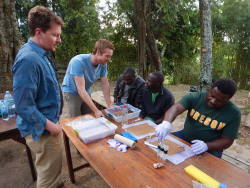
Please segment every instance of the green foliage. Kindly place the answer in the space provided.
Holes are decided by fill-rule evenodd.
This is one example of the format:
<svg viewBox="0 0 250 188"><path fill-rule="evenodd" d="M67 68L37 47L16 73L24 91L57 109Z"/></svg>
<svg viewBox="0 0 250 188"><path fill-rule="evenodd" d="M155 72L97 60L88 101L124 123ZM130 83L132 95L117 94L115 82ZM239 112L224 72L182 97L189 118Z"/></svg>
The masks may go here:
<svg viewBox="0 0 250 188"><path fill-rule="evenodd" d="M24 41L28 40L27 14L31 7L39 4L49 7L62 17L65 23L62 35L62 44L58 47L56 55L57 63L66 66L71 58L80 53L91 53L95 41L101 38L105 38L113 42L116 48L112 59L108 66L109 74L109 78L114 80L121 74L125 67L132 66L138 70L137 55L137 37L135 29L135 23L136 15L134 11L134 0L118 0L113 5L110 0L106 0L107 8L96 7L98 0L52 0L48 1L40 0L18 0L15 5L19 28L22 33ZM162 0L149 0L147 17L150 30L153 32L159 52L162 53L161 60L164 74L169 83L174 84L180 83L193 84L197 84L198 82L200 67L199 59L200 53L200 35L199 12L196 0L174 0L170 1ZM213 79L224 77L230 77L236 80L241 88L249 89L250 67L250 0L211 0L213 43ZM147 66L149 71L154 71L154 67L148 58Z"/></svg>
<svg viewBox="0 0 250 188"><path fill-rule="evenodd" d="M197 60L199 42L198 41L199 34L198 13L197 7L194 5L194 1L182 1L182 3L177 3L180 1L168 2L168 4L164 4L164 1L159 1L158 4L159 7L162 12L162 16L161 20L165 20L157 27L162 33L158 39L162 41L162 44L167 44L167 49L165 55L162 59L163 68L163 72L167 75L172 76L172 84L181 83L185 83L189 84L197 82L199 69L200 67ZM162 25L164 26L162 30ZM173 16L170 15L173 14Z"/></svg>
<svg viewBox="0 0 250 188"><path fill-rule="evenodd" d="M102 13L101 21L102 29L102 37L107 39L113 42L115 49L112 60L108 65L109 77L111 80L116 80L126 67L131 66L135 68L138 73L138 65L136 59L136 48L134 40L135 31L133 29L131 24L124 13L121 10L122 8L116 4L112 7L108 1L105 2L109 5L109 10L104 11L102 8ZM126 5L130 6L129 2L133 1L121 1L123 7Z"/></svg>
<svg viewBox="0 0 250 188"><path fill-rule="evenodd" d="M213 30L214 34L213 55L213 66L214 78L225 77L230 77L234 79L239 84L240 88L249 89L250 87L249 81L250 75L250 1L228 0L225 1L221 0L214 1L212 5L213 17Z"/></svg>
<svg viewBox="0 0 250 188"><path fill-rule="evenodd" d="M196 81L197 76L196 74L199 66L196 66L197 46L197 40L199 33L199 28L197 14L198 16L198 11L194 4L194 1L183 1L181 2L176 0L170 1L159 0L155 3L151 0L149 6L151 6L150 12L147 13L152 19L149 26L151 31L153 31L155 37L158 42L156 47L161 51L166 44L167 47L164 55L161 59L164 74L168 77L173 77L167 80L173 80L173 83L187 79L183 82L191 82ZM132 0L126 1L118 0L116 4L117 17L112 17L113 21L115 19L123 24L118 24L114 27L115 35L118 35L117 30L126 35L125 30L129 36L127 38L121 37L117 38L118 40L122 40L122 42L135 44L132 46L131 53L136 58L136 45L137 38L135 32L135 14ZM187 71L181 72L180 70L188 68L189 65L191 71L185 72ZM149 71L154 71L151 64L148 64ZM121 43L114 38L114 42ZM111 70L115 64L110 65ZM193 71L194 75L190 76ZM191 67L198 67L195 69ZM135 58L133 62L135 63Z"/></svg>
<svg viewBox="0 0 250 188"><path fill-rule="evenodd" d="M51 5L50 3L47 3L47 1L41 0L19 0L15 1L15 7L17 19L19 24L19 28L22 34L23 39L26 41L28 40L29 34L27 23L27 18L29 10L33 7L37 5L42 5L48 7L52 6Z"/></svg>
<svg viewBox="0 0 250 188"><path fill-rule="evenodd" d="M95 0L70 0L72 1L64 0L55 0L51 1L37 0L20 0L16 2L16 8L17 16L19 23L19 27L26 42L29 36L27 24L27 18L28 12L33 6L38 5L43 5L50 8L63 18L65 25L63 29L62 36L62 42L58 48L56 55L56 59L58 64L67 65L70 59L74 56L80 53L91 53L95 41L99 39L100 35L100 24L97 11L95 5L97 1Z"/></svg>
<svg viewBox="0 0 250 188"><path fill-rule="evenodd" d="M99 39L100 35L100 24L95 6L96 0L70 0L72 1L65 0L61 0L60 3L61 12L65 25L63 29L62 38L62 43L57 50L56 56L57 62L60 62L62 64L67 65L70 59L74 56L81 53L91 53L94 45L95 41Z"/></svg>

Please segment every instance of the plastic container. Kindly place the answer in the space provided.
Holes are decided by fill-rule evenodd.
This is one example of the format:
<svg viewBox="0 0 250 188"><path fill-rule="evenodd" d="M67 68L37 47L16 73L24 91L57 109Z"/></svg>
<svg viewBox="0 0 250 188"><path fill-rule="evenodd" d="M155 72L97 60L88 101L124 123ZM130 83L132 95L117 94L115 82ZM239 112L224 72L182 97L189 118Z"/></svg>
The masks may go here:
<svg viewBox="0 0 250 188"><path fill-rule="evenodd" d="M129 120L128 116L128 112L129 110L128 109L128 105L124 104L126 105L123 105L122 112L122 121L121 119L122 125L124 125L128 124L128 118Z"/></svg>
<svg viewBox="0 0 250 188"><path fill-rule="evenodd" d="M1 111L2 119L6 121L10 120L9 119L8 110L8 105L3 101L2 100L0 105L1 107Z"/></svg>
<svg viewBox="0 0 250 188"><path fill-rule="evenodd" d="M111 108L105 109L106 115L111 118L118 122L126 122L130 119L134 118L139 117L141 110L129 104L125 104L123 105Z"/></svg>
<svg viewBox="0 0 250 188"><path fill-rule="evenodd" d="M2 117L2 107L4 104L3 105L3 100L0 100L0 117Z"/></svg>
<svg viewBox="0 0 250 188"><path fill-rule="evenodd" d="M80 124L72 125L73 128L76 132L82 141L87 144L106 137L111 135L115 133L115 131L117 128L117 126L108 120L102 117L103 118L98 118L96 119L83 122Z"/></svg>
<svg viewBox="0 0 250 188"><path fill-rule="evenodd" d="M10 117L14 117L15 115L16 110L14 100L10 92L8 91L7 90L4 96L4 102L5 104L8 108L8 116Z"/></svg>

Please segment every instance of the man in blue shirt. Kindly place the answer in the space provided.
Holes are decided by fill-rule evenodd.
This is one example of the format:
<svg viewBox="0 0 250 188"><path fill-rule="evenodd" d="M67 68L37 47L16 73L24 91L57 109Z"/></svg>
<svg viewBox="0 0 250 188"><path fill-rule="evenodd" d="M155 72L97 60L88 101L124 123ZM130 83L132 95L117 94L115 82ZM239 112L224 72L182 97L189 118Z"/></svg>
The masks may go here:
<svg viewBox="0 0 250 188"><path fill-rule="evenodd" d="M48 57L50 53L55 51L56 47L61 41L61 29L63 22L61 18L56 15L52 11L45 7L41 6L36 6L29 11L28 18L28 23L31 36L27 43L22 46L17 55L13 67L13 86L14 98L16 106L17 115L16 125L19 130L22 137L25 137L26 142L30 148L35 154L36 159L35 163L37 172L37 188L53 188L61 185L62 151L62 137L61 139L62 131L60 125L57 124L62 106L61 99L60 88L53 65L50 61Z"/></svg>
<svg viewBox="0 0 250 188"><path fill-rule="evenodd" d="M107 64L110 60L113 54L114 47L112 43L107 40L102 39L95 42L94 50L92 54L81 54L74 57L70 60L63 82L62 86L64 103L64 107L62 115L62 119L76 116L87 113L93 112L97 118L103 116L102 112L96 107L92 100L90 96L91 92L91 86L96 80L101 79L101 81L104 97L108 107L111 107L112 105L110 97L110 88L109 83L107 77ZM84 112L81 111L81 105L83 106L82 108Z"/></svg>

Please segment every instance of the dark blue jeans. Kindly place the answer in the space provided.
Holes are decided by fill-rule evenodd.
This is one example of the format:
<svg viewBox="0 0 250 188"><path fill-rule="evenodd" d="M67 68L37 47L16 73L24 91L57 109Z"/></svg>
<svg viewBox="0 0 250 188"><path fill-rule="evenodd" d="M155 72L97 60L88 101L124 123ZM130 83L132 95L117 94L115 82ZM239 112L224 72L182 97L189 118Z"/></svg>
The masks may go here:
<svg viewBox="0 0 250 188"><path fill-rule="evenodd" d="M173 132L172 133L172 134L188 142L189 142L184 135L183 130L179 130L181 131ZM209 153L215 156L216 157L221 158L223 151L219 150L209 150L211 151L206 151Z"/></svg>

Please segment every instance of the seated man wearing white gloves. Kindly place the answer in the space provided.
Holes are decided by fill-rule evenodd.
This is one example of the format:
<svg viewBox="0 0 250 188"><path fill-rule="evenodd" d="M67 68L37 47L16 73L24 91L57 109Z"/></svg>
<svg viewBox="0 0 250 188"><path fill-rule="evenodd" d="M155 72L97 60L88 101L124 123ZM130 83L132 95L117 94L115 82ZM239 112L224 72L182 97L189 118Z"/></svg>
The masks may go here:
<svg viewBox="0 0 250 188"><path fill-rule="evenodd" d="M188 111L183 130L171 133L182 139L192 143L191 148L193 152L197 155L207 151L217 157L221 158L223 150L231 146L237 136L241 118L240 111L233 103L229 101L230 99L235 93L237 89L236 83L232 80L228 79L218 79L208 91L192 93L188 94L181 99L179 103L175 104L168 110L166 112L164 116L164 121L156 127L156 135L161 142L168 133L169 135L172 126L171 123L177 116L187 110Z"/></svg>

